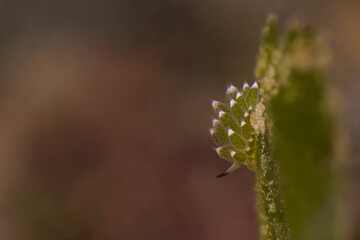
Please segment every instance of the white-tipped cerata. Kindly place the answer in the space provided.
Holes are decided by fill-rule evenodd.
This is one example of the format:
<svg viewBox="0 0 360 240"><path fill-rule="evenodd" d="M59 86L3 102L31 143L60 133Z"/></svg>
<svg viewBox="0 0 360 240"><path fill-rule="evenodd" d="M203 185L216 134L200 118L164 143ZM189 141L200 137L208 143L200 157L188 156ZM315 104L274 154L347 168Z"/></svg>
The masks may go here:
<svg viewBox="0 0 360 240"><path fill-rule="evenodd" d="M228 128L228 136L230 136L234 134L235 132L230 128Z"/></svg>
<svg viewBox="0 0 360 240"><path fill-rule="evenodd" d="M250 149L249 145L248 147L247 145L245 148L246 151L249 151Z"/></svg>
<svg viewBox="0 0 360 240"><path fill-rule="evenodd" d="M215 132L214 128L210 128L209 131L212 136Z"/></svg>
<svg viewBox="0 0 360 240"><path fill-rule="evenodd" d="M258 89L259 87L258 83L255 81L252 86L251 88L255 88Z"/></svg>
<svg viewBox="0 0 360 240"><path fill-rule="evenodd" d="M212 106L214 110L218 109L218 108L220 104L220 102L215 100L210 101L212 102Z"/></svg>
<svg viewBox="0 0 360 240"><path fill-rule="evenodd" d="M218 155L220 156L223 154L221 152L223 148L222 147L218 147L215 149Z"/></svg>
<svg viewBox="0 0 360 240"><path fill-rule="evenodd" d="M230 85L228 88L226 94L227 92L227 95L233 94L239 91L238 90L238 89L231 84Z"/></svg>
<svg viewBox="0 0 360 240"><path fill-rule="evenodd" d="M232 108L236 103L236 101L232 99L230 101L230 107Z"/></svg>
<svg viewBox="0 0 360 240"><path fill-rule="evenodd" d="M249 114L246 110L244 113L244 117L248 117L249 115Z"/></svg>
<svg viewBox="0 0 360 240"><path fill-rule="evenodd" d="M217 119L213 119L212 121L212 125L215 127L217 127L220 123L221 122Z"/></svg>
<svg viewBox="0 0 360 240"><path fill-rule="evenodd" d="M248 140L250 142L252 142L254 140L251 136Z"/></svg>
<svg viewBox="0 0 360 240"><path fill-rule="evenodd" d="M240 92L238 91L236 95L236 99L238 99L242 96Z"/></svg>
<svg viewBox="0 0 360 240"><path fill-rule="evenodd" d="M224 111L220 110L219 113L220 118L223 118L221 117L225 116L226 113Z"/></svg>
<svg viewBox="0 0 360 240"><path fill-rule="evenodd" d="M231 150L229 151L231 152L229 152L232 157L234 157L236 154L236 152Z"/></svg>
<svg viewBox="0 0 360 240"><path fill-rule="evenodd" d="M244 120L241 120L241 124L240 124L242 128L246 123Z"/></svg>
<svg viewBox="0 0 360 240"><path fill-rule="evenodd" d="M248 88L249 88L249 84L248 86L247 82L244 82L243 89Z"/></svg>
<svg viewBox="0 0 360 240"><path fill-rule="evenodd" d="M251 111L253 109L251 105L250 105L248 109L248 111Z"/></svg>

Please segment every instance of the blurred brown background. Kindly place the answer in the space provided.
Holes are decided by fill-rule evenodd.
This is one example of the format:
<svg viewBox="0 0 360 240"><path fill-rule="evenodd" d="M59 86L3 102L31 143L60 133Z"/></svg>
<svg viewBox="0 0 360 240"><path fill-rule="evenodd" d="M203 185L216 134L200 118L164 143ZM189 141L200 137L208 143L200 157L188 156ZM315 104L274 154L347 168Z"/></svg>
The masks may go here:
<svg viewBox="0 0 360 240"><path fill-rule="evenodd" d="M260 36L260 29L270 11L277 13L282 24L291 17L298 17L322 33L328 41L332 50L332 64L329 70L329 81L335 86L342 126L349 133L346 146L350 157L344 156L343 167L351 187L342 187L347 204L351 209L348 219L351 239L360 239L360 196L360 161L360 103L359 99L360 83L360 2L356 0L331 1L239 0L139 0L135 1L127 0L1 0L0 5L0 226L0 239L9 240L135 240L139 239L252 240L257 237L253 175L245 168L221 180L213 177L230 165L216 156L208 131L212 115L210 99L223 99L227 82L241 85L243 81L254 82L253 73Z"/></svg>

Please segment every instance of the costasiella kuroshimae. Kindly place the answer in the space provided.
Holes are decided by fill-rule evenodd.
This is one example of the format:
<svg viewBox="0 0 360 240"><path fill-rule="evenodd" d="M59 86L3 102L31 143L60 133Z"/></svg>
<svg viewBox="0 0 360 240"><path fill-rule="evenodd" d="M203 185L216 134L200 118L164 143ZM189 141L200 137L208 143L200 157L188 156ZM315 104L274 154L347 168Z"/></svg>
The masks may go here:
<svg viewBox="0 0 360 240"><path fill-rule="evenodd" d="M255 150L257 141L257 133L259 129L259 116L258 112L262 110L258 105L262 105L261 101L259 85L256 81L251 87L245 82L241 91L232 85L229 86L226 92L226 102L224 103L213 100L212 103L212 107L215 113L215 117L212 122L212 126L210 129L210 133L214 141L217 145L216 150L217 154L222 158L232 163L232 165L225 171L217 176L217 178L225 176L243 165L247 166L250 169L254 169Z"/></svg>

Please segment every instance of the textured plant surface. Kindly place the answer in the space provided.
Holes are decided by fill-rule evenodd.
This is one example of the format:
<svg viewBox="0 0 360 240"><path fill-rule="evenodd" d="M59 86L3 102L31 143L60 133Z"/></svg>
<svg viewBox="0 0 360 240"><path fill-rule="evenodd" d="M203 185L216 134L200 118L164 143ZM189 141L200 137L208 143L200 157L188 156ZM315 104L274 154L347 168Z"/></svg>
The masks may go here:
<svg viewBox="0 0 360 240"><path fill-rule="evenodd" d="M219 156L231 162L231 167L217 177L224 176L243 165L256 173L256 190L258 195L259 231L260 239L325 239L329 240L335 239L333 174L331 169L333 132L330 112L325 101L324 70L328 58L322 41L314 32L295 21L291 22L282 38L278 37L276 20L271 15L263 31L263 38L259 51L255 76L257 80L251 87L245 83L241 91L232 85L228 87L226 95L227 99L224 103L213 100L212 104L216 117L213 121L210 133L218 146L216 150Z"/></svg>

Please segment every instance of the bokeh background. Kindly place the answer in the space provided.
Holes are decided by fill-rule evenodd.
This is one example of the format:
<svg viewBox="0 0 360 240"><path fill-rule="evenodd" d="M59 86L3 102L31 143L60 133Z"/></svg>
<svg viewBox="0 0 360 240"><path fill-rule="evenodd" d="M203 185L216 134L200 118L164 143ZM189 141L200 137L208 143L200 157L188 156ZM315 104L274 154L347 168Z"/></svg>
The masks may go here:
<svg viewBox="0 0 360 240"><path fill-rule="evenodd" d="M257 239L257 232L253 175L248 169L241 169L223 179L213 178L230 165L216 156L208 131L212 119L211 98L223 100L227 82L240 86L245 80L252 84L260 30L269 12L274 12L278 15L282 28L288 18L297 17L323 34L330 46L332 53L332 63L329 69L329 81L335 90L333 96L339 104L339 123L347 136L344 140L344 155L341 164L343 175L348 184L341 187L347 209L345 216L349 230L349 239L360 239L360 96L360 2L356 0L329 1L241 0L106 0L0 0L0 240L113 240L164 239L180 240Z"/></svg>

